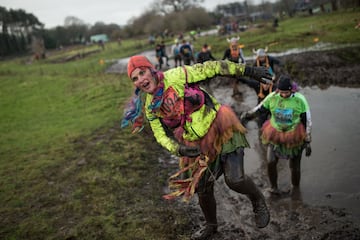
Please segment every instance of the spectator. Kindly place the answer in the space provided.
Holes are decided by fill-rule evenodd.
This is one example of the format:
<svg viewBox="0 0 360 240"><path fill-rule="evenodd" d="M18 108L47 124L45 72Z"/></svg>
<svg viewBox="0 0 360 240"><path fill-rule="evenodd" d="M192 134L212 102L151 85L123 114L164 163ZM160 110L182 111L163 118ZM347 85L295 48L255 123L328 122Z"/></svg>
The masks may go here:
<svg viewBox="0 0 360 240"><path fill-rule="evenodd" d="M216 60L212 55L211 51L207 44L204 44L202 48L201 52L198 53L196 61L198 62L196 63L203 63L210 60Z"/></svg>

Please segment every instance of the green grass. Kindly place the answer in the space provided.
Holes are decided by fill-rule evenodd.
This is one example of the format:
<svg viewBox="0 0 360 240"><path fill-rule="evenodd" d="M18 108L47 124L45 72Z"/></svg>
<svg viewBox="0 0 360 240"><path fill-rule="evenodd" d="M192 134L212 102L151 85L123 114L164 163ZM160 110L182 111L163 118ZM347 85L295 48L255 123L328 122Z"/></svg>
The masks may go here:
<svg viewBox="0 0 360 240"><path fill-rule="evenodd" d="M59 66L55 70L52 65L48 68L43 64L35 64L31 66L25 66L17 65L12 69L7 69L12 72L11 77L4 76L0 76L0 80L2 84L2 91L1 96L2 100L0 104L3 117L0 119L0 123L5 132L3 132L0 142L3 147L1 151L8 151L14 148L20 148L28 150L38 143L41 147L45 141L50 145L61 139L77 135L90 130L97 126L105 120L109 120L111 113L120 99L127 96L119 90L122 84L126 84L126 81L120 81L120 77L113 75L107 75L100 73L92 63L90 63L79 68L71 65L67 66ZM32 142L31 139L36 139L36 142ZM81 69L87 69L85 72Z"/></svg>
<svg viewBox="0 0 360 240"><path fill-rule="evenodd" d="M360 43L360 38L359 29L354 28L359 18L359 9L354 10L342 11L330 14L307 16L301 16L294 18L288 18L280 19L278 28L272 28L272 21L259 24L257 28L252 28L251 30L232 35L233 36L240 36L240 43L244 45L243 49L245 56L253 56L252 49L264 48L268 46L270 52L280 52L285 49L300 48L306 48L314 45L316 37L319 42L339 44L352 43ZM210 44L214 56L220 59L223 55L224 51L228 46L226 39L232 36L208 36L194 42L195 49L201 49L202 44L206 43Z"/></svg>
<svg viewBox="0 0 360 240"><path fill-rule="evenodd" d="M189 221L188 217L177 204L161 201L162 188L166 183L166 178L171 169L160 168L157 159L162 152L155 142L148 128L142 135L131 135L129 129L119 130L119 124L123 107L132 92L132 85L125 74L105 74L105 70L111 63L100 64L100 60L110 60L129 56L147 49L146 39L141 40L124 40L121 46L114 43L107 44L105 50L91 54L84 58L64 63L52 63L82 52L93 51L97 46L75 47L69 51L51 51L47 60L29 62L29 57L0 62L0 194L0 239L167 239L187 239ZM270 45L270 51L279 51L289 48L311 46L316 36L323 42L340 43L360 43L360 33L354 27L359 11L350 11L323 15L280 20L280 27L275 30L268 26L240 33L246 56L252 54L250 49ZM205 41L211 45L215 56L220 58L228 44L225 37L209 36L194 42L198 50Z"/></svg>
<svg viewBox="0 0 360 240"><path fill-rule="evenodd" d="M131 94L132 87L125 74L104 74L105 70L111 63L100 64L100 60L126 57L146 48L133 41L129 41L120 46L113 43L106 45L106 50L75 61L59 64L52 63L54 59L61 59L76 53L76 49L66 52L52 52L50 59L29 63L27 58L16 59L0 63L0 80L1 84L0 101L1 116L0 121L1 136L0 141L0 217L0 239L168 239L167 235L176 230L170 228L161 234L151 231L164 228L156 224L164 223L175 214L175 208L169 207L164 209L162 200L153 203L154 199L161 200L162 188L165 183L164 174L160 176L148 172L148 167L157 165L156 152L150 153L145 147L148 143L143 135L132 136L127 129L120 131L119 126L123 106ZM152 197L146 190L146 186L155 186ZM157 184L150 185L147 176ZM160 212L169 212L159 217ZM159 219L155 223L151 222L154 218Z"/></svg>

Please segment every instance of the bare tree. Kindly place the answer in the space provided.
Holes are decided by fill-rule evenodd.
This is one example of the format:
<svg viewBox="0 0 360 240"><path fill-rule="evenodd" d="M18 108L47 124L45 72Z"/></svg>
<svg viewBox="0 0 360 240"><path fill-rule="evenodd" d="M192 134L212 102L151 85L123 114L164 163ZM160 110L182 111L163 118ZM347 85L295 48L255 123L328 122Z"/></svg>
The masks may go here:
<svg viewBox="0 0 360 240"><path fill-rule="evenodd" d="M211 19L209 15L204 8L192 8L184 12L184 19L186 19L186 23L187 29L185 30L195 30L199 28L204 28L209 27L210 23L211 23Z"/></svg>
<svg viewBox="0 0 360 240"><path fill-rule="evenodd" d="M127 28L126 29L127 33L131 35L140 35L152 33L157 32L163 28L164 21L163 20L163 16L159 14L155 11L154 10L150 10L145 12L140 16L136 18L134 18L130 24L131 29Z"/></svg>
<svg viewBox="0 0 360 240"><path fill-rule="evenodd" d="M170 30L171 32L178 33L185 31L186 29L187 24L186 23L187 19L185 19L184 14L181 12L174 12L174 13L166 15L164 19L166 24L166 28Z"/></svg>
<svg viewBox="0 0 360 240"><path fill-rule="evenodd" d="M85 22L82 20L74 16L67 16L64 21L64 25L65 27L73 25L85 25Z"/></svg>
<svg viewBox="0 0 360 240"><path fill-rule="evenodd" d="M159 1L155 1L154 5L155 5L157 10L160 12L165 14L173 12L179 12L190 9L190 8L194 7L198 7L200 3L204 2L204 0L157 0Z"/></svg>

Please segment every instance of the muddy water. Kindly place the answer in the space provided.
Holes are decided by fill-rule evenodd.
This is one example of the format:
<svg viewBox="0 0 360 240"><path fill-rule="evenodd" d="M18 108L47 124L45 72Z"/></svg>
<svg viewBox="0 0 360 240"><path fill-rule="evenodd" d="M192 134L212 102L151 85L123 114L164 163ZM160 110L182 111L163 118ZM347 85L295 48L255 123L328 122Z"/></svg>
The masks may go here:
<svg viewBox="0 0 360 240"><path fill-rule="evenodd" d="M332 87L326 90L312 89L304 89L304 93L308 98L312 108L314 128L313 129L313 155L308 159L304 159L302 166L302 191L303 201L315 204L325 204L345 208L360 218L360 147L360 110L359 106L360 100L360 89Z"/></svg>
<svg viewBox="0 0 360 240"><path fill-rule="evenodd" d="M360 179L360 127L360 110L359 105L360 101L360 89L332 87L325 90L307 87L300 90L307 98L311 108L313 124L312 141L312 146L313 154L308 158L303 155L302 164L302 172L299 199L303 203L314 206L324 206L326 205L344 209L352 214L355 218L360 219L360 189L359 185ZM264 151L258 137L258 128L256 122L251 121L246 125L249 132L247 136L252 148L245 151L246 157L245 167L247 174L256 176L261 175L262 181L265 181L264 188L268 187L265 165ZM232 88L217 86L213 92L220 101L233 107L237 112L247 110L256 105L256 99L255 92L251 89L244 85L239 85L242 95L241 99L235 99L231 96ZM280 160L279 165L279 187L285 190L290 188L290 178L286 160ZM279 208L289 206L281 206L281 202ZM289 203L284 202L285 205Z"/></svg>

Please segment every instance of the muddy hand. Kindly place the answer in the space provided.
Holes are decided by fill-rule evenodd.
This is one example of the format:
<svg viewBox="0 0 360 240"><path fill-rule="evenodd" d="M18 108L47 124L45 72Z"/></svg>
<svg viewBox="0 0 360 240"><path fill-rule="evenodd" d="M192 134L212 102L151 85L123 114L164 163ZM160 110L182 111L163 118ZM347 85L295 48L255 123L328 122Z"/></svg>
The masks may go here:
<svg viewBox="0 0 360 240"><path fill-rule="evenodd" d="M193 146L179 145L178 152L180 156L195 157L199 156L201 153L200 148L196 146L194 148Z"/></svg>
<svg viewBox="0 0 360 240"><path fill-rule="evenodd" d="M249 118L249 114L245 111L246 112L242 112L240 116L240 122L244 124L248 119Z"/></svg>
<svg viewBox="0 0 360 240"><path fill-rule="evenodd" d="M305 156L308 157L311 155L312 151L311 147L310 142L307 142L305 145Z"/></svg>

